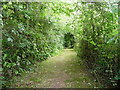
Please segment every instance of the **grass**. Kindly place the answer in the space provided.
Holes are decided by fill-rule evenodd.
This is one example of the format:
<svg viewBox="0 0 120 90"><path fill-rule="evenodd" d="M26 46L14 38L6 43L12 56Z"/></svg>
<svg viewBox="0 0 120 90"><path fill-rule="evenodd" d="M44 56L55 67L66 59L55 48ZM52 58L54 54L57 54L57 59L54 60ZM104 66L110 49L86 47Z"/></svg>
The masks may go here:
<svg viewBox="0 0 120 90"><path fill-rule="evenodd" d="M90 74L88 70L86 68L84 64L80 61L75 52L71 49L66 49L64 50L55 56L53 57L51 57L44 61L40 63L36 63L35 67L32 68L35 70L27 73L22 74L22 76L14 78L14 82L12 83L11 87L15 87L22 88L20 87L33 88L93 88L100 87L99 85Z"/></svg>

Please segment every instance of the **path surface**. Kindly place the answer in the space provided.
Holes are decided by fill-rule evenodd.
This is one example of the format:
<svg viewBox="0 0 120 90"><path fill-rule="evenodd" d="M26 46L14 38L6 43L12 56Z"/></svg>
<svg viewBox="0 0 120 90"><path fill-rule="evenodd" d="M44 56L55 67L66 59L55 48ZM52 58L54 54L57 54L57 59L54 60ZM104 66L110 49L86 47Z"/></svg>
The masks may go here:
<svg viewBox="0 0 120 90"><path fill-rule="evenodd" d="M59 55L52 57L47 60L37 64L35 68L34 66L35 71L33 72L34 71L25 74L20 77L15 78L15 82L13 83L12 87L16 87L23 88L21 87L28 88L26 87L32 88L30 87L37 88L92 88L99 87L99 85L96 81L95 83L95 78L93 78L85 67L83 63L79 60L76 54L72 49L64 49ZM78 59L79 61L78 63Z"/></svg>

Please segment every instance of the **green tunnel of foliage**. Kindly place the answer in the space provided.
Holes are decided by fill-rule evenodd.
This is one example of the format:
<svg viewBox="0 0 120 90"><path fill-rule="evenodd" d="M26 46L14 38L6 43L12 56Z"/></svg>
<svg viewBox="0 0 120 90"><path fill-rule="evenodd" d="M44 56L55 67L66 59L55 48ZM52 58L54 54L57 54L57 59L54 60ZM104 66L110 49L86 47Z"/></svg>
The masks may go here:
<svg viewBox="0 0 120 90"><path fill-rule="evenodd" d="M75 41L74 36L70 33L68 33L64 35L64 47L69 48L73 48L74 46Z"/></svg>
<svg viewBox="0 0 120 90"><path fill-rule="evenodd" d="M59 3L34 3L36 2L29 3L23 2L25 3L17 3L5 2L7 3L2 3L3 10L2 11L2 18L3 28L2 32L3 36L2 45L2 58L3 74L6 81L7 81L13 77L13 75L18 75L27 70L29 70L29 66L33 65L36 61L40 61L44 60L49 57L55 52L64 48L65 39L64 38L67 33L69 33L73 34L74 38L74 43L75 41L74 47L79 57L91 68L93 73L103 76L105 78L105 82L106 84L110 84L113 86L117 86L117 81L119 81L120 79L119 56L118 56L120 52L118 39L119 35L117 30L118 24L117 19L118 21L118 13L116 9L118 7L110 6L109 4L105 3L77 3L73 4ZM64 21L66 17L64 16L70 17L69 21ZM60 22L60 20L62 21L64 22ZM63 23L63 25L60 24Z"/></svg>

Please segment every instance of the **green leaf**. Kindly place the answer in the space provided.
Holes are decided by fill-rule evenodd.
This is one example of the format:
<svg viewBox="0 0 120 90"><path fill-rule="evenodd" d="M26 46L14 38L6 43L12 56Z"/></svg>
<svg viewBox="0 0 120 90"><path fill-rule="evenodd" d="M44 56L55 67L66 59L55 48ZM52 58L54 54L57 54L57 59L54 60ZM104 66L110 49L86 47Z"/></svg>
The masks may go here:
<svg viewBox="0 0 120 90"><path fill-rule="evenodd" d="M8 38L7 41L13 42L13 39L12 38Z"/></svg>
<svg viewBox="0 0 120 90"><path fill-rule="evenodd" d="M120 80L120 75L116 75L115 78L115 80Z"/></svg>

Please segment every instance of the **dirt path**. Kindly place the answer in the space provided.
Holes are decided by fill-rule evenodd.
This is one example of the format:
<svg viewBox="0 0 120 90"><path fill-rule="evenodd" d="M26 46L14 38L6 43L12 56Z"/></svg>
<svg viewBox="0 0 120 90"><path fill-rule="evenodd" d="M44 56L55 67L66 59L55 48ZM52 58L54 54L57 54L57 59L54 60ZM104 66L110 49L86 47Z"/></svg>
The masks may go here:
<svg viewBox="0 0 120 90"><path fill-rule="evenodd" d="M94 88L99 87L99 85L93 77L91 76L90 75L82 62L79 60L75 52L73 50L69 49L64 49L59 55L52 57L47 60L40 63L36 64L36 67L34 67L35 71L34 72L30 72L25 74L20 77L18 77L14 79L15 81L12 86L12 87L16 87L23 88L21 87L28 88L26 87L32 88L30 87L37 88ZM79 61L79 63L78 64L78 59Z"/></svg>

